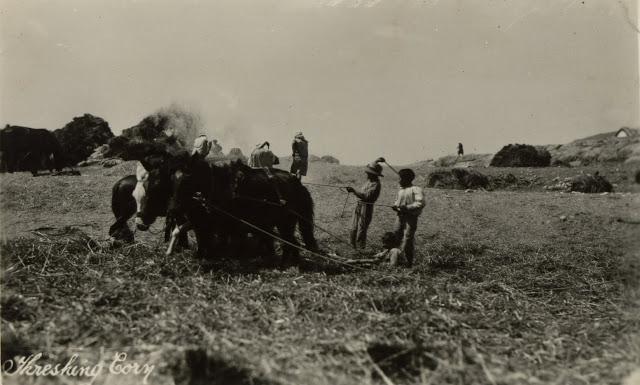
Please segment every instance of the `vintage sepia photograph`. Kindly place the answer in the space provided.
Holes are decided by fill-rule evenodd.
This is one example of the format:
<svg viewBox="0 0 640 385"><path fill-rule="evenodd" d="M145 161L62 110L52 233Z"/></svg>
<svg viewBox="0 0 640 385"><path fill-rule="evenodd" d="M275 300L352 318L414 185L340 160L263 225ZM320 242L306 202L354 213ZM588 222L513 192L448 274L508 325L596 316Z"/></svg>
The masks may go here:
<svg viewBox="0 0 640 385"><path fill-rule="evenodd" d="M185 385L599 384L640 385L640 7L635 0L0 0L0 384Z"/></svg>

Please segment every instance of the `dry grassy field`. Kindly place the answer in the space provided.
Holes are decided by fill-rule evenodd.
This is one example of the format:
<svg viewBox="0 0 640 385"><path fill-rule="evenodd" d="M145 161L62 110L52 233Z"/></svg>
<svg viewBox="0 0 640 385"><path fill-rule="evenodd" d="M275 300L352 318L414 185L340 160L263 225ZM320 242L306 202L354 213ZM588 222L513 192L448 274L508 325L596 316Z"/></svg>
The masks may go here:
<svg viewBox="0 0 640 385"><path fill-rule="evenodd" d="M17 355L43 354L41 363L66 363L75 353L84 365L104 365L94 384L144 384L144 375L121 375L108 370L116 352L127 352L127 361L155 366L147 380L149 384L618 384L640 364L640 327L638 287L640 200L630 167L561 168L509 170L480 169L488 173L535 173L542 182L525 189L466 192L462 190L425 189L426 205L416 236L416 266L412 269L353 269L307 255L301 265L284 270L264 269L253 259L221 259L206 263L193 259L193 249L165 257L160 222L147 233L136 232L137 244L112 250L106 231L113 221L110 206L111 186L120 178L135 171L131 161L111 168L81 168L82 176L33 176L23 173L1 176L2 237L2 361ZM350 258L358 257L341 240L347 239L354 201L339 189L308 184L316 205L316 223L333 234L315 228L322 249ZM617 186L611 194L576 194L545 191L542 187L548 180L598 170ZM361 186L365 179L361 167L311 163L308 183ZM379 249L381 235L393 227L395 213L387 207L377 207L369 234L367 257ZM397 188L397 177L386 167L380 204L392 204ZM37 378L35 383L87 383L87 378L54 377ZM5 383L33 383L33 376L4 374ZM417 167L417 184L423 186L430 168Z"/></svg>

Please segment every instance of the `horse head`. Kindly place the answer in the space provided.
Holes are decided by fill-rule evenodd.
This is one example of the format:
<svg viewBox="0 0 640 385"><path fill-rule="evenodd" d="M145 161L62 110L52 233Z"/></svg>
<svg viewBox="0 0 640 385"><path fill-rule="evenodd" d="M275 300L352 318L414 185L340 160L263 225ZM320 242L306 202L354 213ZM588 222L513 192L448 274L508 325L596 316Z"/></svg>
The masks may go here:
<svg viewBox="0 0 640 385"><path fill-rule="evenodd" d="M227 177L227 181L228 191L231 196L234 196L237 192L238 188L252 172L252 169L241 161L242 160L238 159L224 166L226 171Z"/></svg>
<svg viewBox="0 0 640 385"><path fill-rule="evenodd" d="M167 159L162 156L149 156L139 162L136 173L137 184L132 194L136 201L137 210L135 222L138 229L145 232L158 216L165 216L171 195L171 179Z"/></svg>

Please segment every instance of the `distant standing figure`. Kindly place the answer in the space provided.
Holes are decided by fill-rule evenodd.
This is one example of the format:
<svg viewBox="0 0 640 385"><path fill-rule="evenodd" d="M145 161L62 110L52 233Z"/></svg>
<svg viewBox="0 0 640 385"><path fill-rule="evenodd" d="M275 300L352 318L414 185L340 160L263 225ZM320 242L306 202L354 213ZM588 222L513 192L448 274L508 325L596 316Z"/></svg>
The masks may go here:
<svg viewBox="0 0 640 385"><path fill-rule="evenodd" d="M307 172L308 164L308 142L303 136L302 132L297 132L294 139L292 143L293 158L293 162L291 166L291 173L296 175L300 181L302 176L306 176Z"/></svg>
<svg viewBox="0 0 640 385"><path fill-rule="evenodd" d="M397 219L395 233L397 243L399 243L400 249L404 254L407 260L407 266L412 267L414 259L414 239L417 228L417 221L425 205L423 192L420 187L411 185L416 175L412 169L401 169L398 173L400 177L399 183L401 188L398 193L393 208L397 213Z"/></svg>
<svg viewBox="0 0 640 385"><path fill-rule="evenodd" d="M460 156L464 155L464 152L462 143L459 143L458 146L458 156Z"/></svg>
<svg viewBox="0 0 640 385"><path fill-rule="evenodd" d="M371 222L374 209L374 204L377 200L380 194L381 188L379 177L384 177L381 173L383 167L376 162L366 165L365 170L367 177L367 181L360 190L356 190L352 187L346 187L347 191L354 194L359 200L355 208L352 219L350 238L351 244L356 248L365 248L368 228Z"/></svg>

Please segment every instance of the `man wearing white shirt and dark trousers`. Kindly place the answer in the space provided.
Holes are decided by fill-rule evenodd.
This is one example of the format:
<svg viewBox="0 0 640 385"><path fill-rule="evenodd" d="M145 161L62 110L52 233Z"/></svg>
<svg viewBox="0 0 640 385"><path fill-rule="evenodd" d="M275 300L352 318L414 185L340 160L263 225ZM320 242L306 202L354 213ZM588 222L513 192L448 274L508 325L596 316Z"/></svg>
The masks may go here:
<svg viewBox="0 0 640 385"><path fill-rule="evenodd" d="M398 173L400 180L399 184L401 188L398 193L393 208L398 214L395 231L396 242L400 244L400 249L405 255L409 267L413 266L414 254L414 241L418 218L422 212L424 205L425 207L423 192L420 187L411 185L416 175L412 169L401 169Z"/></svg>

